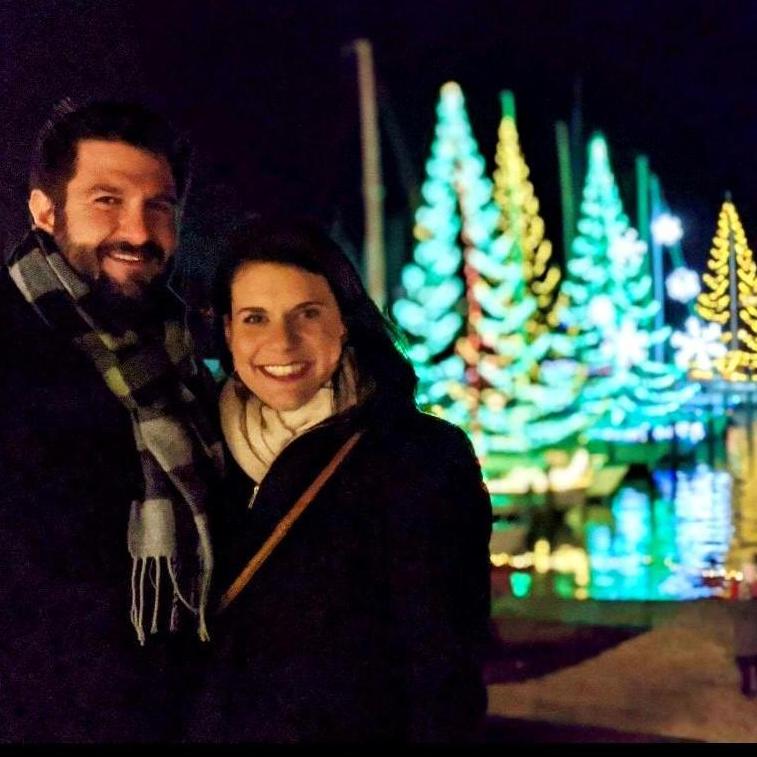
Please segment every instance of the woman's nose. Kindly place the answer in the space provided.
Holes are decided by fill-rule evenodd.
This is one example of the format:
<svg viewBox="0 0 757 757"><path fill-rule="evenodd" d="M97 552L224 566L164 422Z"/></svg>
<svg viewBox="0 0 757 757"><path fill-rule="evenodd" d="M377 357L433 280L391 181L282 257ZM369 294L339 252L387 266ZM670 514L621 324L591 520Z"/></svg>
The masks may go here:
<svg viewBox="0 0 757 757"><path fill-rule="evenodd" d="M286 319L282 319L273 322L270 336L273 342L278 346L288 349L294 347L297 343L299 339L296 328Z"/></svg>

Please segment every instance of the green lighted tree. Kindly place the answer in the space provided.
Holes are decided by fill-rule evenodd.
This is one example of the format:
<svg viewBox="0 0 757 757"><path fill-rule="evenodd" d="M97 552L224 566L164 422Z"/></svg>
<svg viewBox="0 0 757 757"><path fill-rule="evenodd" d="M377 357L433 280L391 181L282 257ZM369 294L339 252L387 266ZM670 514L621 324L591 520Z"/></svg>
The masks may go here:
<svg viewBox="0 0 757 757"><path fill-rule="evenodd" d="M408 336L408 353L419 376L419 403L429 406L445 405L450 401L449 390L451 383L460 383L465 377L465 362L455 351L456 339L465 332L468 316L462 272L466 249L487 249L496 223L497 212L491 201L491 182L486 176L486 167L471 128L462 91L458 84L449 82L442 86L436 110L437 116L434 139L426 166L426 177L422 189L423 202L415 216L413 261L404 268L401 279L405 295L394 303L392 313Z"/></svg>
<svg viewBox="0 0 757 757"><path fill-rule="evenodd" d="M450 419L471 429L480 451L525 453L564 441L586 425L588 419L581 413L577 400L584 373L580 365L564 359L571 345L547 329L555 323L556 289L560 273L549 262L552 247L545 237L543 223L518 140L512 93L503 93L503 111L495 177L499 215L496 237L488 248L468 250L464 266L468 319L466 332L457 339L456 350L468 366L464 381L451 384L450 391L456 403L450 408Z"/></svg>
<svg viewBox="0 0 757 757"><path fill-rule="evenodd" d="M582 392L582 406L595 420L588 432L589 437L613 441L643 441L660 433L663 426L670 428L680 407L699 389L697 385L681 386L682 371L650 359L650 346L669 338L670 328L653 329L653 320L659 304L651 298L652 283L646 263L646 248L625 214L611 167L606 141L600 133L594 133L588 145L588 167L577 234L567 266L568 273L562 289L570 303L562 312L562 318L575 342L576 357L588 367L588 376Z"/></svg>

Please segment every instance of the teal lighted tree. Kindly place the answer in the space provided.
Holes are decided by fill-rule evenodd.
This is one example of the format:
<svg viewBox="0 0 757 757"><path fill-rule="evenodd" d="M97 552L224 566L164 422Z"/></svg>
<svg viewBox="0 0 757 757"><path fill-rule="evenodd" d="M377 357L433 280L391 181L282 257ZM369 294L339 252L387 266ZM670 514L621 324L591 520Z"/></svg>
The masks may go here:
<svg viewBox="0 0 757 757"><path fill-rule="evenodd" d="M497 212L491 201L492 185L486 174L486 165L471 129L461 88L457 83L449 82L442 86L436 110L437 118L430 157L426 165L426 177L422 189L423 203L415 214L413 261L403 269L401 280L405 295L394 303L392 312L408 337L408 354L419 376L418 402L441 411L454 401L449 392L451 384L458 385L465 379L466 366L462 357L455 352L456 340L465 332L469 317L463 273L466 250L474 249L487 250L497 218Z"/></svg>
<svg viewBox="0 0 757 757"><path fill-rule="evenodd" d="M575 343L576 359L588 368L588 376L582 392L582 404L587 413L595 419L588 433L589 437L613 441L644 441L669 433L683 404L698 390L698 385L684 385L682 370L650 359L650 347L669 338L670 327L654 328L654 317L660 305L652 298L652 283L646 259L646 248L626 216L611 166L607 144L602 134L597 132L591 137L588 147L588 166L578 227L567 266L567 276L562 290L570 302L560 315Z"/></svg>
<svg viewBox="0 0 757 757"><path fill-rule="evenodd" d="M492 243L487 248L467 249L463 267L468 317L466 331L457 339L456 350L467 366L464 382L449 386L456 403L449 409L451 419L472 429L479 451L525 453L563 441L585 426L588 420L577 403L583 376L582 366L564 359L572 345L551 330L557 323L555 315L558 298L559 271L551 261L551 245L545 234L545 227L518 137L513 94L502 92L502 114L496 160L495 199L499 215Z"/></svg>

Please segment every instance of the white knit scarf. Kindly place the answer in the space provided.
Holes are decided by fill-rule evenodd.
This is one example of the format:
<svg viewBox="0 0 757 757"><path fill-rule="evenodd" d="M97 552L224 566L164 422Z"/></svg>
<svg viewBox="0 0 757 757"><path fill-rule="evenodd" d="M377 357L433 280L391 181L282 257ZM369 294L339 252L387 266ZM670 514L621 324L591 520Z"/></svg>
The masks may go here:
<svg viewBox="0 0 757 757"><path fill-rule="evenodd" d="M266 405L234 376L228 379L221 392L219 400L221 427L230 452L239 465L252 480L259 484L280 452L294 439L333 415L347 409L357 402L354 373L349 361L343 361L339 393L335 392L332 380L321 387L312 398L299 408L285 411L276 410Z"/></svg>

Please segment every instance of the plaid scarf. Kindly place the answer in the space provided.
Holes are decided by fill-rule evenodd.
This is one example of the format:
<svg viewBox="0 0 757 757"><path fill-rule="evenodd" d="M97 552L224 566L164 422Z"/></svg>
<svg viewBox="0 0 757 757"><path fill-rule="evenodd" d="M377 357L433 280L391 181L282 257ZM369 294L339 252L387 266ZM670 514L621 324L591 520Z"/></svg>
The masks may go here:
<svg viewBox="0 0 757 757"><path fill-rule="evenodd" d="M144 500L132 502L127 531L127 545L133 560L131 619L141 645L145 642L144 613L148 600L145 593L153 593L151 633L157 632L161 591L161 564L165 564L173 587L169 629L176 630L181 605L198 617L200 639L208 640L205 613L213 562L206 513L210 482L223 471L220 439L186 381L201 378L188 333L179 318L167 317L153 338L133 330L103 329L104 318L95 318L91 291L66 262L50 236L36 229L25 238L9 259L9 274L26 300L52 329L79 348L92 362L110 390L128 410L144 476Z"/></svg>

